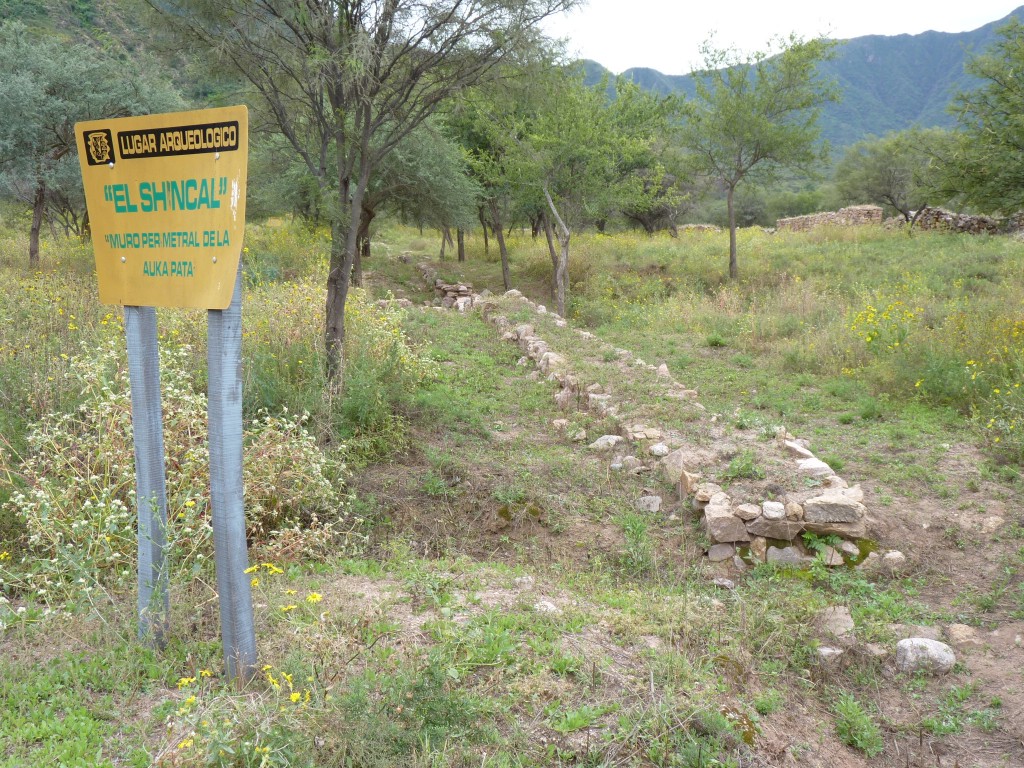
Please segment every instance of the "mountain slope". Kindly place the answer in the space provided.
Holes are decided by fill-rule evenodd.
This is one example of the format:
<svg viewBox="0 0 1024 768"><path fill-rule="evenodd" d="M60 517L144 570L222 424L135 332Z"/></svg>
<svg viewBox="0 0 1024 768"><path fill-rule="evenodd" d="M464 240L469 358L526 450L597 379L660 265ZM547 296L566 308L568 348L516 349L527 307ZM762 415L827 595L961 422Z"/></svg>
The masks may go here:
<svg viewBox="0 0 1024 768"><path fill-rule="evenodd" d="M970 32L956 33L925 32L920 34L891 36L873 35L839 41L835 59L821 66L822 77L835 79L843 94L842 102L826 106L821 117L822 136L835 147L847 146L871 134L878 135L916 125L948 127L955 122L947 110L956 93L971 88L971 78L964 73L964 62L972 54L983 50L997 39L996 31L1012 17L1024 18L1024 6L1005 17ZM691 98L695 93L693 76L666 75L650 68L632 68L621 74L646 89L663 94L679 92ZM586 62L587 83L596 83L608 71L595 62Z"/></svg>

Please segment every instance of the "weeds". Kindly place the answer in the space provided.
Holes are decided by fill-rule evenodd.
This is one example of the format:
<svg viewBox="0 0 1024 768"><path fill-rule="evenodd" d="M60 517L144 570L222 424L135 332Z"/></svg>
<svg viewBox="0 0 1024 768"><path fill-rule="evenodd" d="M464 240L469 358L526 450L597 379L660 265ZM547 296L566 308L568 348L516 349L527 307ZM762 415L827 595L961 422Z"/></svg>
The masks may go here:
<svg viewBox="0 0 1024 768"><path fill-rule="evenodd" d="M863 752L869 757L874 757L883 751L884 743L880 729L871 716L854 696L848 693L840 693L834 704L835 724L838 735L844 743Z"/></svg>

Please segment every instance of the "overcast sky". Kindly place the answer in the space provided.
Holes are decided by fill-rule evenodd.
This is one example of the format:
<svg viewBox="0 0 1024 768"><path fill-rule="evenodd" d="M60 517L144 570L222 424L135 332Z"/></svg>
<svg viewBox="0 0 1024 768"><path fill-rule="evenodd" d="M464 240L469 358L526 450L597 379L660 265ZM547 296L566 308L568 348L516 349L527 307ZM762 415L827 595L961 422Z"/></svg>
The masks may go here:
<svg viewBox="0 0 1024 768"><path fill-rule="evenodd" d="M802 2L783 0L590 0L580 9L552 20L546 27L551 36L569 39L569 54L595 60L617 74L631 67L649 67L670 75L687 74L700 64L698 48L713 33L717 48L735 47L743 51L763 50L769 37L795 32L805 38L823 35L837 40L872 34L915 34L930 30L954 32L969 31L1010 15L1024 0L971 0L947 3L930 0L806 0Z"/></svg>

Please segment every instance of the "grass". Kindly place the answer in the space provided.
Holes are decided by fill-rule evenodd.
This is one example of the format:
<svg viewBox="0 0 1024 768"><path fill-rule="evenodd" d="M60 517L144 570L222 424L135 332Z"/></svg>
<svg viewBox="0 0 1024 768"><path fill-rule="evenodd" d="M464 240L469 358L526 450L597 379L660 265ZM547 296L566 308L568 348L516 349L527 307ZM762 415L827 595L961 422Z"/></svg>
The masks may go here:
<svg viewBox="0 0 1024 768"><path fill-rule="evenodd" d="M286 540L253 576L261 673L243 692L223 681L213 578L208 566L173 575L171 644L161 653L140 649L131 636L131 591L104 584L60 607L7 582L0 607L0 703L5 709L0 764L279 765L345 764L367 766L746 765L763 732L789 726L787 702L802 701L806 727L837 750L841 742L870 756L883 750L875 692L904 697L867 659L831 674L816 666L814 618L826 605L847 605L863 640L889 642L892 622L936 623L941 615L921 597L922 580L872 578L857 570L755 568L730 591L716 588L700 558L701 538L687 512L658 478L615 473L570 438L578 428L595 437L618 429L616 421L587 412L564 414L554 404L555 386L516 364L521 353L475 315L428 311L379 313L369 299L358 304L348 387L341 400L324 396L318 315L325 247L322 234L290 227L262 227L247 240L246 413L309 412L319 451L345 458L350 507L365 523L370 542L361 551L296 556ZM815 451L851 477L873 476L898 499L961 493L943 472L947 445L990 432L984 421L966 422L962 411L987 412L988 400L961 389L967 346L991 342L974 320L999 329L992 307L1020 300L1012 276L1020 257L1001 241L843 232L774 238L742 232L740 284L722 278L722 235L574 237L572 319L602 336L587 340L512 301L495 302L513 323L532 321L584 380L599 385L622 405L622 422L654 424L710 448L709 419L740 447L718 476L736 490L779 481L779 469L765 454L780 426L812 439ZM0 364L5 467L0 494L16 489L31 430L47 413L73 412L81 397L61 358L120 334L116 314L94 303L86 250L47 241L42 275L30 275L18 264L20 237L0 234L0 269L10 290L0 297ZM405 251L434 255L433 244L398 226L377 236L367 280L374 289L430 301L417 268L392 257ZM940 735L999 731L1001 709L974 687L969 694L939 691L921 706L923 726ZM906 320L910 330L873 324L898 350L875 355L853 325L868 303L883 309L898 296L921 308L928 321ZM522 290L545 302L550 262L528 238L512 236L513 271ZM192 349L196 390L202 390L203 319L194 313L160 312L165 343ZM441 275L495 288L499 265L469 237L470 261L440 265ZM0 515L0 569L18 569L29 549L8 504ZM989 613L1020 608L1019 557L1005 579L974 599ZM708 412L663 396L665 381L618 349L622 347L697 390ZM990 460L974 486L1017 488L999 447L989 438ZM664 496L667 513L637 513L635 499L653 492ZM940 350L959 306L963 334ZM930 379L916 387L923 364L936 364ZM564 434L551 425L560 416L572 420Z"/></svg>

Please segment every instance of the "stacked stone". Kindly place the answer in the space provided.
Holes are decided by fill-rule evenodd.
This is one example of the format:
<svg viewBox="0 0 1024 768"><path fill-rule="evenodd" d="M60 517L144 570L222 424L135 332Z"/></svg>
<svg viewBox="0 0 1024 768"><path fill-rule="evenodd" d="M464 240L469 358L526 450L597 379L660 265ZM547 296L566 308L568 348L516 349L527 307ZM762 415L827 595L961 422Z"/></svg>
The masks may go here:
<svg viewBox="0 0 1024 768"><path fill-rule="evenodd" d="M839 226L856 226L870 224L882 225L883 213L882 208L872 205L860 205L843 208L838 211L817 213L803 216L785 218L777 220L776 228L780 230L799 231L807 231L824 225Z"/></svg>
<svg viewBox="0 0 1024 768"><path fill-rule="evenodd" d="M919 229L944 231L971 234L997 234L1005 230L1001 221L991 217L982 215L976 216L956 213L937 207L926 207L917 214L914 226Z"/></svg>
<svg viewBox="0 0 1024 768"><path fill-rule="evenodd" d="M473 306L473 291L472 287L462 283L448 284L439 279L435 279L434 283L435 297L435 303L447 309L455 308L464 313Z"/></svg>
<svg viewBox="0 0 1024 768"><path fill-rule="evenodd" d="M701 512L702 524L712 543L708 558L717 561L735 557L737 545L748 547L753 559L798 564L808 563L812 559L799 541L800 534L836 535L847 541L834 549L829 546L823 554L826 565L837 566L844 563L844 557L858 557L860 549L851 541L866 536L866 511L860 486L850 487L823 461L812 454L807 443L780 429L776 436L778 448L792 459L794 475L815 481L815 488L790 492L781 500L760 501L756 503L735 501L719 486L701 481L701 469L714 459L693 449L679 448L673 451L663 441L663 430L638 423L621 427L622 435L603 435L589 445L591 451L613 455L611 468L639 475L654 470L679 490L681 498L690 498L695 510ZM555 399L562 410L585 410L615 419L619 416L613 397L598 384L585 385L569 371L566 359L550 349L531 323L513 325L505 315L497 314L498 304L481 300L477 305L484 319L502 331L502 339L517 344L523 354L519 364L536 366L534 374L560 384ZM615 350L621 362L647 368L665 380L670 394L677 391L697 408L696 391L686 390L672 378L667 366L651 366L624 350ZM648 461L624 454L632 444L648 443ZM517 291L508 291L504 297L521 299L541 314L548 314L544 307L530 302ZM570 436L575 443L589 439L582 430ZM560 418L555 425L560 431L567 431L569 422ZM644 509L653 504L653 496L643 498ZM582 338L596 338L585 331L577 331ZM566 321L551 314L561 327Z"/></svg>
<svg viewBox="0 0 1024 768"><path fill-rule="evenodd" d="M414 306L413 302L406 298L397 298L393 299L382 299L377 301L376 305L380 310L387 310L396 308L403 309L408 309Z"/></svg>

